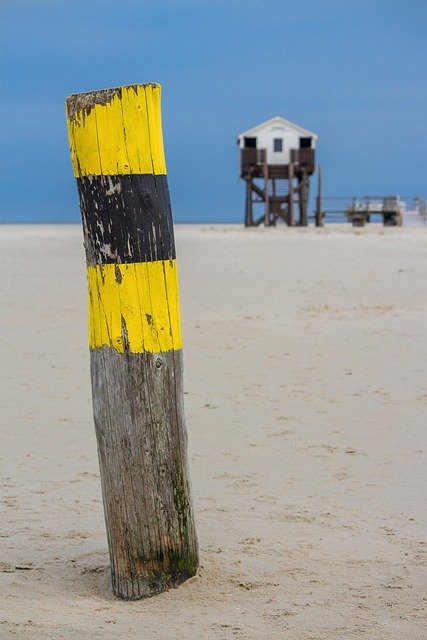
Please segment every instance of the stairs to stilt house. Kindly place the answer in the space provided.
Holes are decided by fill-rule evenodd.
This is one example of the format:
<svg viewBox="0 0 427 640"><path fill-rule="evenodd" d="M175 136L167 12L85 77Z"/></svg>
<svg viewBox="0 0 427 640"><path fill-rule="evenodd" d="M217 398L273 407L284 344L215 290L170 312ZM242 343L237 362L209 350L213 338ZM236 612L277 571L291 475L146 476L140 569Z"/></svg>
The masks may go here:
<svg viewBox="0 0 427 640"><path fill-rule="evenodd" d="M293 225L293 200L292 185L293 167L289 165L265 165L264 173L265 185L264 193L266 226L275 225L280 218L287 224Z"/></svg>

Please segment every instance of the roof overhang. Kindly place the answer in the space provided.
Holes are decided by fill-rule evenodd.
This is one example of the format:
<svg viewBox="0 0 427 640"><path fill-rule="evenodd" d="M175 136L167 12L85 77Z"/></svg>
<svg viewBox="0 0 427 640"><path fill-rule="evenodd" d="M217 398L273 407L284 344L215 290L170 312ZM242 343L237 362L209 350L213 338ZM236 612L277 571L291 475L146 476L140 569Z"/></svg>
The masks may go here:
<svg viewBox="0 0 427 640"><path fill-rule="evenodd" d="M296 124L291 122L280 116L276 116L250 129L238 134L238 138L255 136L261 130L275 125L279 126L283 126L291 128L299 132L301 136L306 137L311 137L316 140L318 139L318 135Z"/></svg>

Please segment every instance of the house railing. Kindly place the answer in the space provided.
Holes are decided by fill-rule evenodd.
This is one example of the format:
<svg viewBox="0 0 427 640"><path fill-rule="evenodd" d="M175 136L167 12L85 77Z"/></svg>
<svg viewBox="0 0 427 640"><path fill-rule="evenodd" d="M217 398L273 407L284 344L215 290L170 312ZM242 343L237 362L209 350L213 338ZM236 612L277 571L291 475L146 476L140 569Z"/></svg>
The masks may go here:
<svg viewBox="0 0 427 640"><path fill-rule="evenodd" d="M266 149L248 148L243 148L241 151L241 169L242 175L249 174L253 173L253 170L262 166L266 161Z"/></svg>
<svg viewBox="0 0 427 640"><path fill-rule="evenodd" d="M241 151L241 172L242 176L257 173L261 176L262 167L266 162L267 154L266 149L248 148L243 148ZM291 149L290 154L291 163L295 165L295 169L297 172L304 169L309 174L313 173L315 164L315 154L314 149L308 148L304 148L300 149Z"/></svg>
<svg viewBox="0 0 427 640"><path fill-rule="evenodd" d="M308 172L312 172L314 169L314 149L308 148L302 148L300 149L292 149L290 153L291 153L291 160L293 163L299 165L302 169L302 167L306 168Z"/></svg>

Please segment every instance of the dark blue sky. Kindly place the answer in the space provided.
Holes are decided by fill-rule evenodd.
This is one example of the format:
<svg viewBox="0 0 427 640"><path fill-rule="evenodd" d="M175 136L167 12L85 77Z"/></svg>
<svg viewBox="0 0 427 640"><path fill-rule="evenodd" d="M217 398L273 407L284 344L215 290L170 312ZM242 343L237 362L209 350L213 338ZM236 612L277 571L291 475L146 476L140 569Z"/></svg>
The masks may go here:
<svg viewBox="0 0 427 640"><path fill-rule="evenodd" d="M0 221L70 222L79 221L78 201L69 156L63 103L69 93L153 80L162 84L164 139L175 221L242 221L243 185L239 182L236 134L278 114L319 134L318 158L324 169L325 190L330 194L392 194L426 196L427 100L426 0L183 0L0 0L2 97L0 108L1 162L1 188Z"/></svg>

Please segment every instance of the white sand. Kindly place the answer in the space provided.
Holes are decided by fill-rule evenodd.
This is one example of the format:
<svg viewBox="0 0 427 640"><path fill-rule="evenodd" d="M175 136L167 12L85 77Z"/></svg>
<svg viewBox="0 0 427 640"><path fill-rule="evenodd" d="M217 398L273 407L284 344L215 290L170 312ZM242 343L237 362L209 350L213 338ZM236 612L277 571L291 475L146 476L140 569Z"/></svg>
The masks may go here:
<svg viewBox="0 0 427 640"><path fill-rule="evenodd" d="M305 639L415 640L427 637L423 623L423 565L425 522L423 475L427 397L427 229L386 229L375 227L355 232L351 228L248 230L232 227L178 227L176 232L180 278L191 471L202 560L201 576L179 588L146 601L129 603L116 600L111 594L94 430L92 423L87 343L84 259L80 227L4 227L0 228L2 431L1 463L0 638L43 639Z"/></svg>

